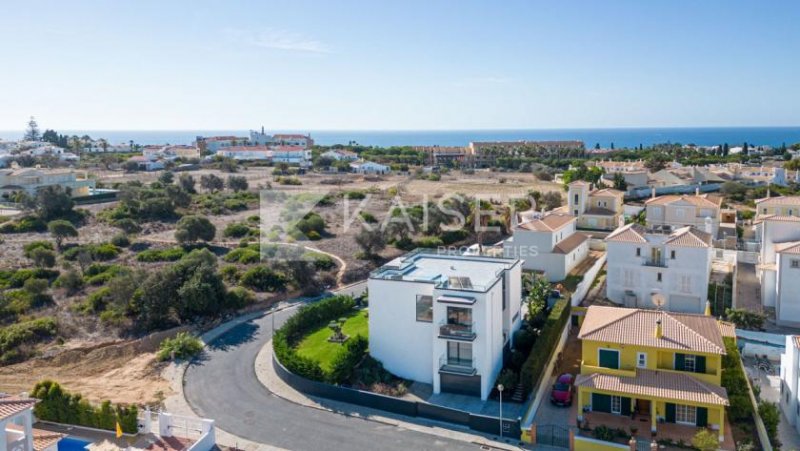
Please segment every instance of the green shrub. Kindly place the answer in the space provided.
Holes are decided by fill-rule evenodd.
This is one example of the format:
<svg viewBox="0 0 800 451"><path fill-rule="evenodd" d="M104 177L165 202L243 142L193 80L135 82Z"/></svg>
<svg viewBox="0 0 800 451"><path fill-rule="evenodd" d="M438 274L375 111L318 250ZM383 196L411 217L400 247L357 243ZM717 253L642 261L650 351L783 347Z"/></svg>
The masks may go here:
<svg viewBox="0 0 800 451"><path fill-rule="evenodd" d="M337 354L332 363L330 371L328 375L328 381L335 384L340 384L350 379L353 374L355 368L361 361L367 353L369 342L368 338L358 335L349 339L344 345L342 350Z"/></svg>
<svg viewBox="0 0 800 451"><path fill-rule="evenodd" d="M274 292L282 291L285 289L287 282L285 275L264 266L256 266L248 270L240 277L240 285L259 291Z"/></svg>
<svg viewBox="0 0 800 451"><path fill-rule="evenodd" d="M181 359L179 360L188 359L200 353L204 346L201 340L187 332L180 332L173 338L166 338L161 342L157 356L158 360L163 361Z"/></svg>
<svg viewBox="0 0 800 451"><path fill-rule="evenodd" d="M24 245L23 250L23 255L27 258L32 258L32 252L37 249L43 249L53 251L54 247L52 243L48 241L34 241Z"/></svg>
<svg viewBox="0 0 800 451"><path fill-rule="evenodd" d="M103 287L93 292L84 300L75 307L77 311L84 314L96 313L105 310L111 292L108 287Z"/></svg>
<svg viewBox="0 0 800 451"><path fill-rule="evenodd" d="M15 271L0 271L0 289L9 288L20 288L24 285L25 281L31 278L41 279L45 279L49 281L54 281L59 275L59 271L50 269L40 268L34 269L19 269Z"/></svg>
<svg viewBox="0 0 800 451"><path fill-rule="evenodd" d="M164 249L148 249L137 254L136 259L141 262L168 262L180 260L184 256L186 255L186 250L180 246Z"/></svg>
<svg viewBox="0 0 800 451"><path fill-rule="evenodd" d="M316 270L323 271L328 271L333 269L336 265L335 261L330 256L316 252L307 252L302 256L306 259L313 261L314 266Z"/></svg>
<svg viewBox="0 0 800 451"><path fill-rule="evenodd" d="M256 302L256 296L250 291L241 287L235 287L227 292L226 295L227 299L226 304L231 308L237 309L245 307Z"/></svg>
<svg viewBox="0 0 800 451"><path fill-rule="evenodd" d="M244 237L250 233L250 227L244 224L240 223L231 223L226 226L223 232L223 236L227 237L238 238Z"/></svg>
<svg viewBox="0 0 800 451"><path fill-rule="evenodd" d="M439 247L443 245L443 241L439 237L431 236L424 236L417 240L416 243L417 246L423 248L435 248Z"/></svg>
<svg viewBox="0 0 800 451"><path fill-rule="evenodd" d="M0 328L0 363L7 364L22 360L30 355L32 352L31 348L36 344L52 337L57 333L57 324L54 318L48 317L45 317L21 322L6 327Z"/></svg>
<svg viewBox="0 0 800 451"><path fill-rule="evenodd" d="M256 248L251 247L247 247L234 249L223 257L223 260L230 263L251 264L260 262L261 256L260 251Z"/></svg>
<svg viewBox="0 0 800 451"><path fill-rule="evenodd" d="M444 231L440 234L440 238L443 244L448 245L458 242L462 241L468 238L469 234L468 230L460 229L452 230Z"/></svg>
<svg viewBox="0 0 800 451"><path fill-rule="evenodd" d="M47 230L47 223L37 217L27 216L11 222L6 222L0 225L0 233L7 233L9 234L18 233L43 232Z"/></svg>
<svg viewBox="0 0 800 451"><path fill-rule="evenodd" d="M378 222L376 217L372 214L371 213L362 211L360 214L361 219L365 222L371 224L376 223Z"/></svg>
<svg viewBox="0 0 800 451"><path fill-rule="evenodd" d="M123 432L133 434L138 432L138 411L135 405L127 407L121 405L113 406L109 401L105 401L98 407L92 405L79 394L71 394L60 387L58 383L46 379L36 384L31 393L32 397L40 399L34 408L34 413L37 418L42 420L114 431L118 422Z"/></svg>
<svg viewBox="0 0 800 451"><path fill-rule="evenodd" d="M569 298L561 298L553 307L548 315L544 326L540 335L533 346L527 359L523 365L520 374L520 379L525 389L526 393L530 393L539 384L548 360L542 356L548 356L552 354L562 331L570 316L571 306L569 302Z"/></svg>
<svg viewBox="0 0 800 451"><path fill-rule="evenodd" d="M225 281L232 284L238 283L240 275L237 267L233 265L228 265L221 268L220 274Z"/></svg>
<svg viewBox="0 0 800 451"><path fill-rule="evenodd" d="M734 422L747 421L751 421L754 414L753 406L749 394L749 385L741 366L741 359L739 351L735 341L732 337L723 337L727 354L722 356L722 367L721 384L727 390L730 405L726 408L728 417Z"/></svg>
<svg viewBox="0 0 800 451"><path fill-rule="evenodd" d="M77 260L79 254L86 252L94 261L107 261L116 258L121 252L120 248L110 243L105 243L101 244L90 244L75 246L71 247L63 252L64 258L71 261Z"/></svg>
<svg viewBox="0 0 800 451"><path fill-rule="evenodd" d="M128 247L130 244L130 240L126 234L122 233L118 234L117 234L111 239L110 243L115 246L120 247Z"/></svg>
<svg viewBox="0 0 800 451"><path fill-rule="evenodd" d="M770 443L776 449L780 447L780 443L778 437L778 423L779 425L781 415L776 403L761 401L758 405L758 412L765 426Z"/></svg>

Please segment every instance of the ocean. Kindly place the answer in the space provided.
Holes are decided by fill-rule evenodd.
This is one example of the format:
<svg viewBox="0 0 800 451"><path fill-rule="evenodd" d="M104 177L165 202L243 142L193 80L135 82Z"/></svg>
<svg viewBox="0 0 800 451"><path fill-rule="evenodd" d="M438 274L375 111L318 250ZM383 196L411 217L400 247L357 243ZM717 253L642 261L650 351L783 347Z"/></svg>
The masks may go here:
<svg viewBox="0 0 800 451"><path fill-rule="evenodd" d="M386 147L407 145L420 146L438 145L443 146L464 146L473 141L560 140L582 140L589 149L599 143L601 147L632 148L670 142L683 144L716 145L727 143L732 146L746 142L752 145L768 145L776 147L784 143L788 145L800 142L800 127L701 127L695 128L626 128L490 130L458 130L440 131L420 130L395 131L267 130L271 133L309 133L319 145L347 144L353 141L361 145ZM248 130L176 130L172 131L114 130L58 130L62 134L105 138L111 143L126 143L132 140L138 144L190 144L199 136L231 135L248 136ZM0 131L0 139L14 140L22 138L23 131Z"/></svg>

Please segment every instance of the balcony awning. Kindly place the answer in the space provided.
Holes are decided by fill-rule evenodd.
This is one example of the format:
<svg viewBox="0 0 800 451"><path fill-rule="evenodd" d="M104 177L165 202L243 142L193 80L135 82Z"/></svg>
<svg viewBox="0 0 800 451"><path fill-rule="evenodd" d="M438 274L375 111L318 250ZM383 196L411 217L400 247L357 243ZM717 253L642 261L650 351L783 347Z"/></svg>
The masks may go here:
<svg viewBox="0 0 800 451"><path fill-rule="evenodd" d="M464 297L443 295L437 298L437 302L456 304L472 305L477 301L473 298L469 297Z"/></svg>

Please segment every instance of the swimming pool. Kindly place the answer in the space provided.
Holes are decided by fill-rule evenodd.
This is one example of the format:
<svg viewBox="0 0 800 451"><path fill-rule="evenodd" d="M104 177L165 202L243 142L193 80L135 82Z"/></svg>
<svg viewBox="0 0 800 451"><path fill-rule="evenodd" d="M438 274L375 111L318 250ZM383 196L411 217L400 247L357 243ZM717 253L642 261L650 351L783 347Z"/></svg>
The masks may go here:
<svg viewBox="0 0 800 451"><path fill-rule="evenodd" d="M86 451L85 448L86 446L91 444L92 442L87 440L75 437L68 436L62 439L58 442L58 451Z"/></svg>

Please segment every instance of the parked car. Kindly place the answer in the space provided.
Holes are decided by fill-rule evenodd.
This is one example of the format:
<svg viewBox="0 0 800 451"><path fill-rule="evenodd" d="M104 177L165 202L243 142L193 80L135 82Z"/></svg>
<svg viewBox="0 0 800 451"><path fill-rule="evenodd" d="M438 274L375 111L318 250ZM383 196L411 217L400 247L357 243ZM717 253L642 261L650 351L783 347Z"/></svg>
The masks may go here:
<svg viewBox="0 0 800 451"><path fill-rule="evenodd" d="M575 379L573 375L568 373L564 373L558 377L551 391L550 401L555 405L570 406L572 403L574 391L573 384Z"/></svg>

